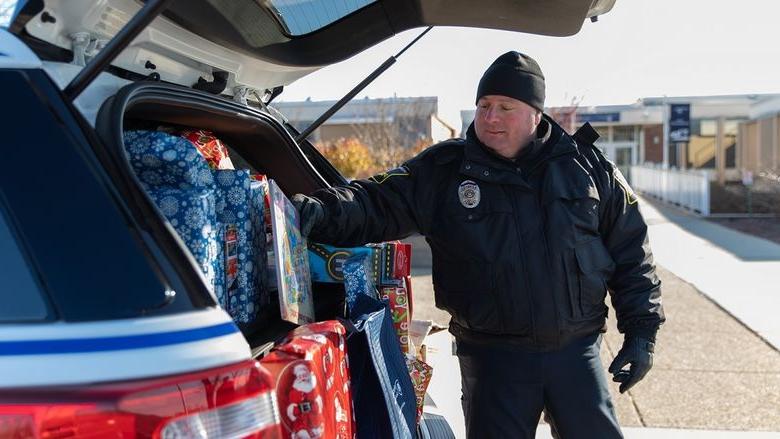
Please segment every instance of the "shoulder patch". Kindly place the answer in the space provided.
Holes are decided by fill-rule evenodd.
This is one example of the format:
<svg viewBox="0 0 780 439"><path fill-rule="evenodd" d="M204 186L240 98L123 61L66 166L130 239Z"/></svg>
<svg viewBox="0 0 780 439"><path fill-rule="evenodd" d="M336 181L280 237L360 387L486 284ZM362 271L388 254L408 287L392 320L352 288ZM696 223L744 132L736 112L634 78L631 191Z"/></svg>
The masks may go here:
<svg viewBox="0 0 780 439"><path fill-rule="evenodd" d="M378 184L381 184L388 180L389 178L399 176L410 176L409 170L405 165L376 175L369 178L369 180Z"/></svg>
<svg viewBox="0 0 780 439"><path fill-rule="evenodd" d="M614 177L617 184L620 185L624 192L625 196L625 200L627 205L631 205L638 202L638 198L636 194L630 186L620 170L616 167L614 167Z"/></svg>

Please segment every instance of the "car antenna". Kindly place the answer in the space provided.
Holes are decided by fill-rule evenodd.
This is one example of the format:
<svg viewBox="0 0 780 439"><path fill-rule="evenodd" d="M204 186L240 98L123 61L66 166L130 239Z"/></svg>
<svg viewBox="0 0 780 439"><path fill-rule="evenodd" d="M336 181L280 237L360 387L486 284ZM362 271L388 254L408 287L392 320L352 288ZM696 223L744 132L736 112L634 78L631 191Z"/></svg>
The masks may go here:
<svg viewBox="0 0 780 439"><path fill-rule="evenodd" d="M304 140L323 123L352 99L356 95L396 62L399 57L434 27L430 26L419 35L399 52L395 56L391 56L382 64L356 86L297 136L295 140L299 143Z"/></svg>
<svg viewBox="0 0 780 439"><path fill-rule="evenodd" d="M103 49L98 52L84 68L80 70L73 80L65 88L63 93L69 100L74 101L84 90L130 43L151 21L159 15L170 0L148 0L144 5L113 38L109 41Z"/></svg>

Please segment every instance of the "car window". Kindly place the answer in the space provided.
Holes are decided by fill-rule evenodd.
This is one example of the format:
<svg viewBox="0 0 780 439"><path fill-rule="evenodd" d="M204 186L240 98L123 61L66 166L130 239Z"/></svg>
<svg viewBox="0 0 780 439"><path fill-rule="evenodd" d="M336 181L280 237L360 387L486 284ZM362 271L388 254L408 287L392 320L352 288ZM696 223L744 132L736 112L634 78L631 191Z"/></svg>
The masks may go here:
<svg viewBox="0 0 780 439"><path fill-rule="evenodd" d="M158 255L159 247L147 240L115 196L90 155L89 138L84 137L81 125L68 113L69 109L60 103L61 96L45 72L32 70L23 72L0 69L0 89L6 101L14 103L14 123L3 125L3 158L0 162L0 198L11 215L10 230L23 238L23 251L30 256L59 318L66 321L93 321L175 314L212 306L213 299L209 292L185 288Z"/></svg>
<svg viewBox="0 0 780 439"><path fill-rule="evenodd" d="M37 282L23 253L0 206L0 286L0 322L40 321L49 319L50 313L47 301Z"/></svg>
<svg viewBox="0 0 780 439"><path fill-rule="evenodd" d="M271 0L267 2L289 35L303 35L315 31L332 23L370 4L375 3L376 0Z"/></svg>
<svg viewBox="0 0 780 439"><path fill-rule="evenodd" d="M22 5L25 1L13 0L0 0L0 28L7 28L10 24L16 12Z"/></svg>

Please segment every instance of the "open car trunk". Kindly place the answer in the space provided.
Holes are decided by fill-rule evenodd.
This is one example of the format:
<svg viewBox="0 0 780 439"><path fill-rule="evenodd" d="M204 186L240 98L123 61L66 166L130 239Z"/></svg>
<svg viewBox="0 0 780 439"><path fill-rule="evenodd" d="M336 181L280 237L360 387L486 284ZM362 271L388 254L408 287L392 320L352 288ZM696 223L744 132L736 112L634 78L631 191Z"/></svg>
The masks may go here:
<svg viewBox="0 0 780 439"><path fill-rule="evenodd" d="M150 197L130 163L123 137L126 132L133 130L155 131L164 127L212 131L229 149L229 153L236 170L245 169L254 175L261 174L275 181L288 197L296 193L307 193L330 184L312 165L309 156L316 162L322 159L312 147L306 155L276 119L253 108L199 91L163 83L140 82L126 86L103 104L97 117L96 130L112 153L119 167L138 189L140 196ZM240 326L256 357L262 355L280 338L296 326L281 319L276 291L264 291L272 300L258 312L257 318L250 324ZM326 320L344 316L344 288L342 284L328 283L314 283L313 288L316 320ZM200 276L198 263L190 258L190 276ZM324 170L332 182L337 179L328 168ZM158 220L166 220L157 205Z"/></svg>

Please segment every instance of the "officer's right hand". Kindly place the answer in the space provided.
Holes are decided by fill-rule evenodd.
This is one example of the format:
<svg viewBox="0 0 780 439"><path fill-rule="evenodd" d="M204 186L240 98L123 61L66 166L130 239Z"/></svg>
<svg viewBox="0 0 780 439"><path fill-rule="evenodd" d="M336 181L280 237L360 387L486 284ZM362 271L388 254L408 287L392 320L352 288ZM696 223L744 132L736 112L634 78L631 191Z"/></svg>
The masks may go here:
<svg viewBox="0 0 780 439"><path fill-rule="evenodd" d="M300 234L307 238L310 233L325 217L324 209L321 204L317 199L301 194L295 194L291 200L299 215L300 229Z"/></svg>

